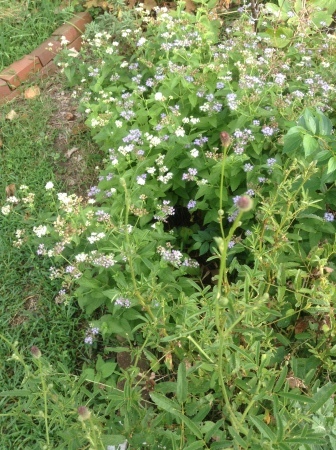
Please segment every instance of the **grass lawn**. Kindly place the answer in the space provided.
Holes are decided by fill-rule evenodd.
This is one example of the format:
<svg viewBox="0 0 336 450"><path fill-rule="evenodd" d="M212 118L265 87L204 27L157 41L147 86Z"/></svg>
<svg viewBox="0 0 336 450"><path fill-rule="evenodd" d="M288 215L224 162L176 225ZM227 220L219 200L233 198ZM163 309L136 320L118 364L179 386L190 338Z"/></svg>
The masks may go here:
<svg viewBox="0 0 336 450"><path fill-rule="evenodd" d="M29 53L44 40L49 37L52 32L65 21L71 19L71 13L69 9L59 9L61 1L57 0L42 0L24 1L14 0L10 2L6 0L0 0L0 70Z"/></svg>
<svg viewBox="0 0 336 450"><path fill-rule="evenodd" d="M73 373L82 366L84 359L89 357L84 348L83 337L87 322L78 310L78 306L55 304L55 297L60 287L49 279L49 265L44 258L40 258L32 251L24 251L13 246L13 237L17 229L25 229L25 223L19 215L8 218L3 215L0 224L0 311L1 323L0 358L1 363L0 380L3 391L19 388L24 374L23 367L10 357L16 345L20 353L27 356L32 345L37 345L53 365L60 361ZM41 84L41 95L32 100L17 99L9 104L3 106L0 115L0 137L1 141L0 172L0 203L3 204L6 197L6 186L15 184L17 190L22 185L27 185L30 191L36 194L34 207L35 211L41 210L46 200L44 185L49 181L53 181L59 192L72 190L79 192L90 185L94 168L99 162L99 155L85 132L78 133L80 118L76 116L72 121L67 120L72 106L70 94L62 92L61 82L57 78ZM3 437L0 448L12 448L17 438L20 442L22 435L18 430L15 440L10 429L11 423L6 417L0 420L0 428ZM15 117L10 121L7 117L11 111L15 111ZM69 158L65 154L69 149L76 149ZM8 407L7 400L2 400L4 411Z"/></svg>

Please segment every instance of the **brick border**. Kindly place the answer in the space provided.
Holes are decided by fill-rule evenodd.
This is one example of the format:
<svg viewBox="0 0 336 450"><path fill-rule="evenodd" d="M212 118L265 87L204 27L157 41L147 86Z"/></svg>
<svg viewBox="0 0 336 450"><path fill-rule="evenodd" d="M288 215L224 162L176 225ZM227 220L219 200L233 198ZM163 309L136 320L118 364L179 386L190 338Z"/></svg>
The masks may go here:
<svg viewBox="0 0 336 450"><path fill-rule="evenodd" d="M69 42L66 48L79 50L81 46L81 36L85 29L86 24L90 23L93 19L88 12L76 13L73 18L68 22L62 25L53 32L51 36L28 55L15 62L0 72L0 104L3 104L19 95L21 92L20 85L32 75L38 72L44 77L56 71L57 67L53 61L54 57L62 48L60 41L63 35Z"/></svg>

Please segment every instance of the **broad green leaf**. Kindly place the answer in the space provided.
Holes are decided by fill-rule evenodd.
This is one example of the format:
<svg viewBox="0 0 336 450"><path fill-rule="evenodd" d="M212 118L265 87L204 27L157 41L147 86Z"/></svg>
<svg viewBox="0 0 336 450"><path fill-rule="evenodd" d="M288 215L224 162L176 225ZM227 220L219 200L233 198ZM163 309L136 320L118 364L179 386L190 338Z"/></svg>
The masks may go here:
<svg viewBox="0 0 336 450"><path fill-rule="evenodd" d="M322 135L330 135L332 131L332 124L330 120L320 111L317 111L317 113L319 120L319 134Z"/></svg>
<svg viewBox="0 0 336 450"><path fill-rule="evenodd" d="M312 135L316 133L317 125L315 121L314 115L312 113L309 109L306 109L303 116L307 130L311 131Z"/></svg>
<svg viewBox="0 0 336 450"><path fill-rule="evenodd" d="M335 156L331 158L330 158L328 162L328 165L327 174L334 172L336 169L336 158Z"/></svg>
<svg viewBox="0 0 336 450"><path fill-rule="evenodd" d="M284 145L283 149L284 153L288 153L293 154L295 155L295 151L299 150L301 148L302 142L302 134L298 132L296 133L286 133L288 134L284 136Z"/></svg>
<svg viewBox="0 0 336 450"><path fill-rule="evenodd" d="M250 420L260 432L261 434L272 442L275 442L276 440L276 436L274 432L260 419L258 417L250 416L249 418Z"/></svg>
<svg viewBox="0 0 336 450"><path fill-rule="evenodd" d="M314 394L313 399L316 403L310 407L310 412L314 413L318 411L331 397L336 391L336 383L333 383L329 382L320 389Z"/></svg>
<svg viewBox="0 0 336 450"><path fill-rule="evenodd" d="M177 378L177 391L176 393L178 402L181 404L185 402L187 400L188 392L188 381L186 375L186 366L184 361L182 361L179 365L178 369Z"/></svg>
<svg viewBox="0 0 336 450"><path fill-rule="evenodd" d="M318 142L315 138L310 135L306 134L303 138L303 149L304 147L305 156L307 157L315 152L318 148Z"/></svg>

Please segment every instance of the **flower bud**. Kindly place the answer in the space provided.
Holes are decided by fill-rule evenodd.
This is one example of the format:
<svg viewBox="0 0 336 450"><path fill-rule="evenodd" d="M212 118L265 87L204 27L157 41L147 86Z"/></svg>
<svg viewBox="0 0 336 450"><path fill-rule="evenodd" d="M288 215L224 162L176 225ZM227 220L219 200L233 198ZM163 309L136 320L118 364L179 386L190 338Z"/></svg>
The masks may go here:
<svg viewBox="0 0 336 450"><path fill-rule="evenodd" d="M81 421L85 421L89 419L91 415L91 413L89 409L85 406L79 406L77 410L77 411L79 415L79 420Z"/></svg>
<svg viewBox="0 0 336 450"><path fill-rule="evenodd" d="M37 346L32 346L30 350L33 357L37 359L39 359L41 356L42 355L41 352Z"/></svg>
<svg viewBox="0 0 336 450"><path fill-rule="evenodd" d="M242 212L246 212L252 209L253 205L253 201L250 197L246 195L242 195L238 200L236 204L236 205Z"/></svg>
<svg viewBox="0 0 336 450"><path fill-rule="evenodd" d="M227 132L223 131L220 134L220 139L222 144L224 148L228 148L231 142L231 138L229 134Z"/></svg>

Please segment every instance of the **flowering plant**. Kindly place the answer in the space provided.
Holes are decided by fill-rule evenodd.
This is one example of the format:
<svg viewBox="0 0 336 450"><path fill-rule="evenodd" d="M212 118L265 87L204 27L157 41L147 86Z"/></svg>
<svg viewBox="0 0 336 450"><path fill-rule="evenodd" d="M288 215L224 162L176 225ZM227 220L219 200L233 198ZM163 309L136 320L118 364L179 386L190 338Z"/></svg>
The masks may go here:
<svg viewBox="0 0 336 450"><path fill-rule="evenodd" d="M120 31L126 45L104 29L86 40L85 50L70 62L61 62L80 103L95 141L105 152L97 185L90 187L86 198L55 192L50 184L46 186L55 206L47 221L31 228L39 243L37 254L54 258L49 277L62 283L56 299L60 303L76 297L81 308L93 319L84 339L89 346L102 335L104 346L117 354L127 346L132 362L124 378L124 394L112 395L106 416L115 410L127 416L125 423L106 418L139 449L145 435L148 445L187 448L225 448L237 443L243 448L256 448L267 444L269 448L296 448L309 442L326 443L316 431L307 430L312 417L325 404L320 402L335 392L335 383L316 384L316 367L331 377L334 310L331 306L336 294L333 266L335 262L335 140L332 127L335 122L335 57L333 47L335 36L315 24L316 8L308 12L288 2L279 2L287 15L276 18L270 4L260 11L257 34L247 8L241 8L241 16L225 28L215 13L199 7L195 16L186 13L181 2L173 12L157 7L155 18L140 8L142 27ZM105 381L112 390L118 390L121 374L113 369L105 371ZM147 394L157 411L141 407L141 396ZM141 373L138 363L144 353L149 369ZM147 435L149 422L157 423L156 431ZM8 215L15 201L9 200L3 212ZM309 397L299 391L309 385ZM168 382L154 381L161 376Z"/></svg>

